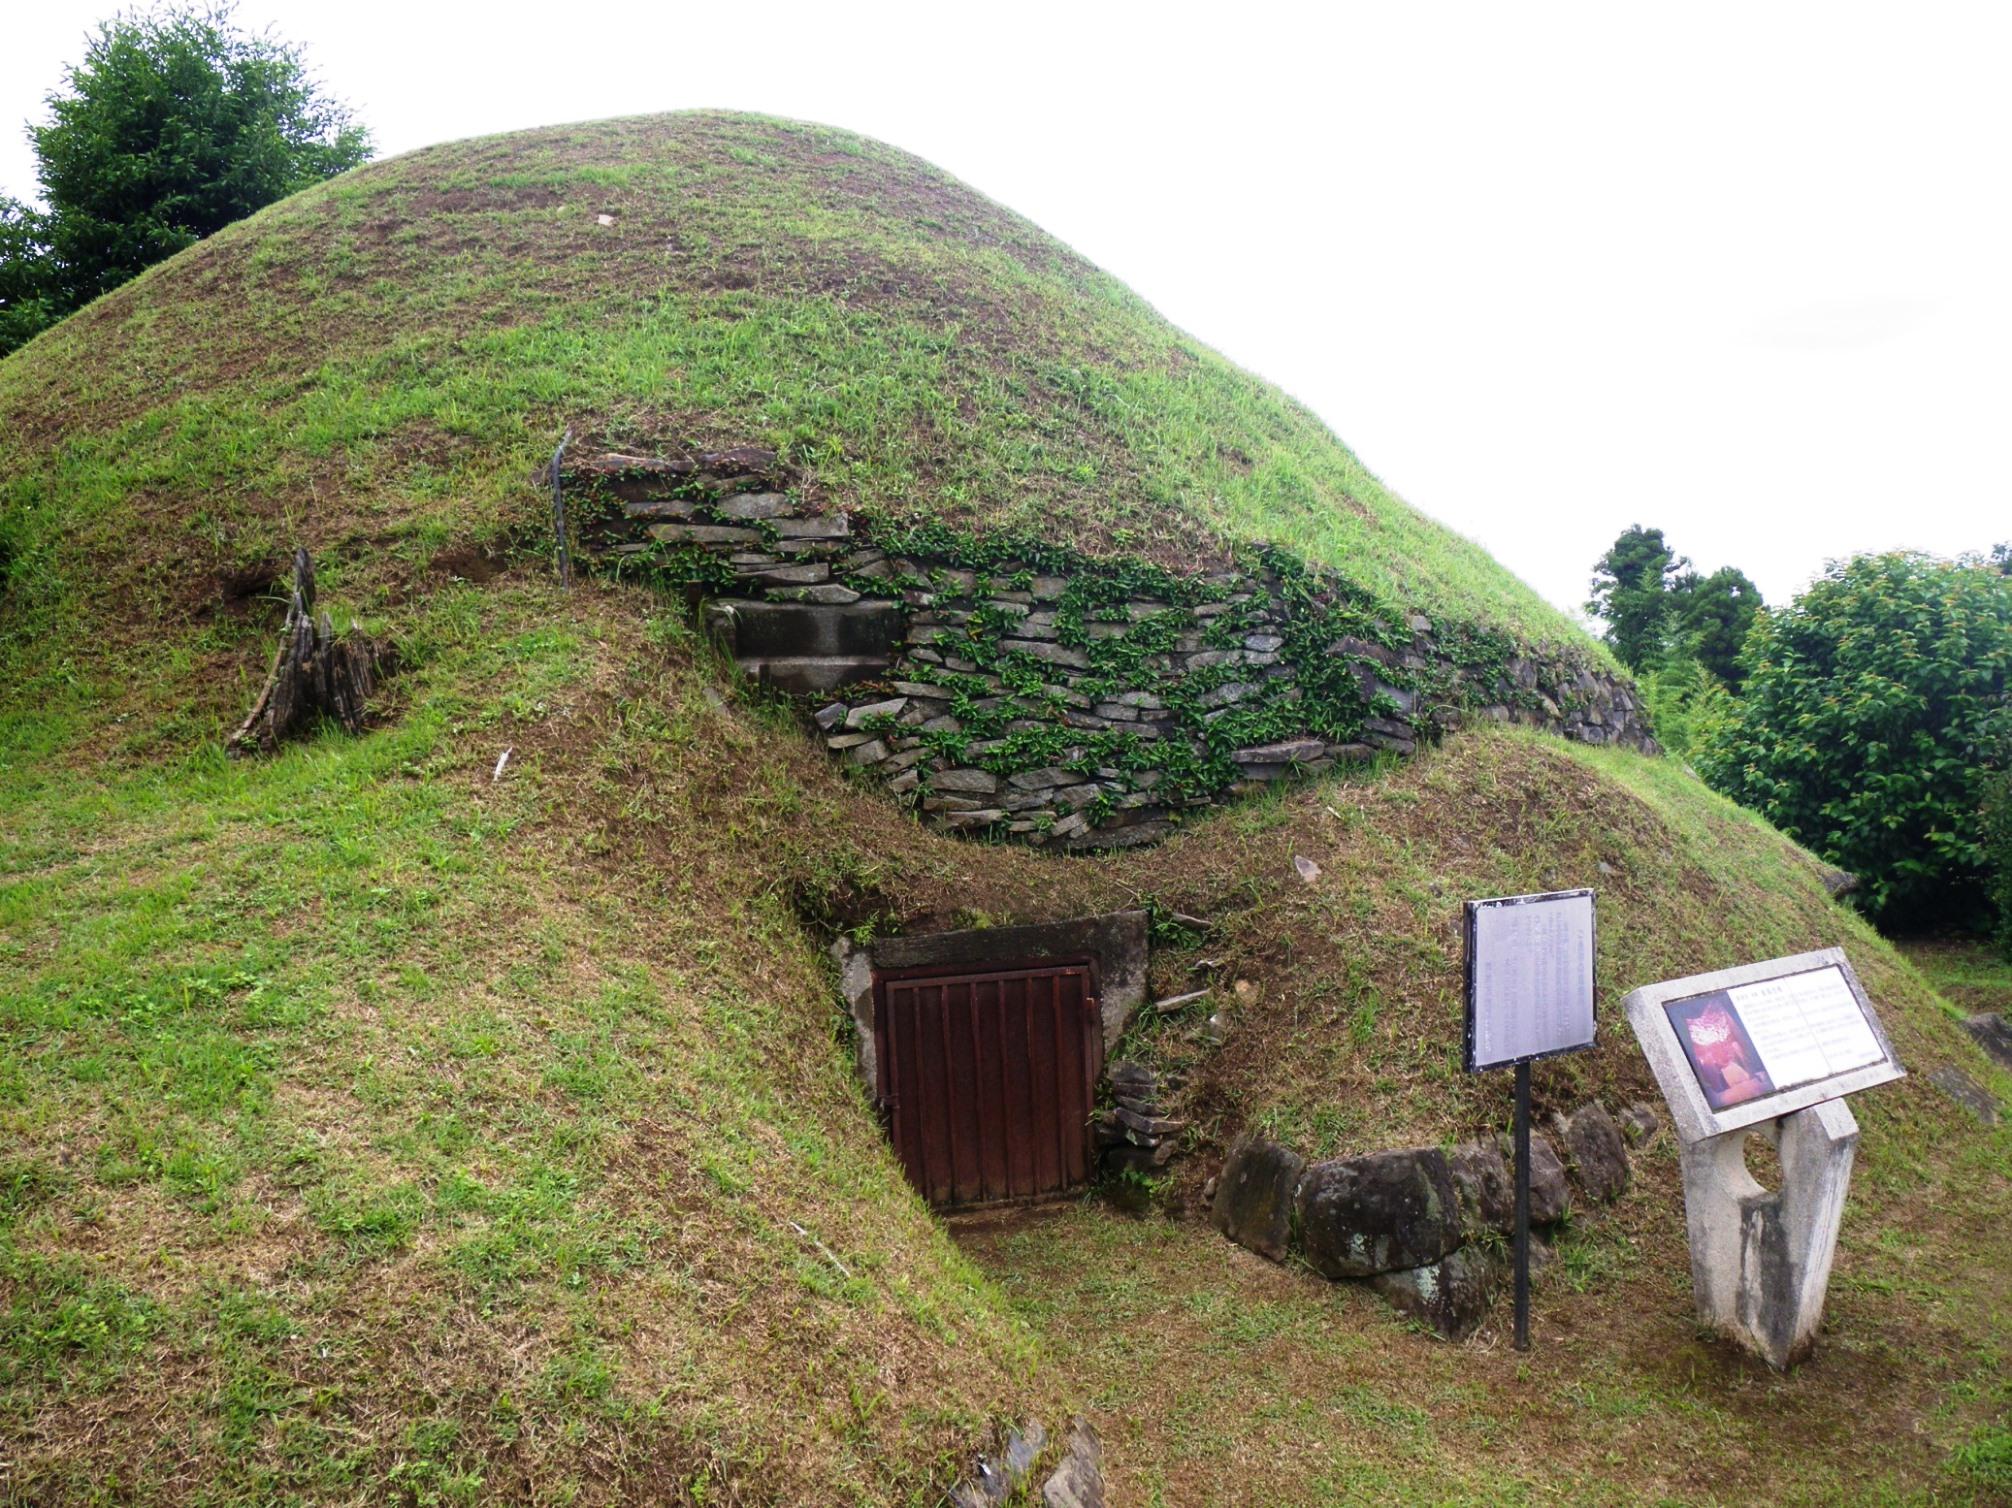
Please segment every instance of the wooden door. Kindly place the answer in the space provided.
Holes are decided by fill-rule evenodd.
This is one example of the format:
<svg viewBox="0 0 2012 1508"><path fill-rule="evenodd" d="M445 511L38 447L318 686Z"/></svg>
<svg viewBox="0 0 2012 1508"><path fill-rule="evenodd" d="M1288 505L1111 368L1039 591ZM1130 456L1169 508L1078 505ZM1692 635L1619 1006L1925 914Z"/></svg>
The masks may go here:
<svg viewBox="0 0 2012 1508"><path fill-rule="evenodd" d="M893 976L876 982L877 1096L893 1145L915 1187L935 1206L959 1206L1053 1195L1088 1181L1092 1164L1089 1129L1102 1062L1102 1026L1090 965L1071 962L978 972Z"/></svg>

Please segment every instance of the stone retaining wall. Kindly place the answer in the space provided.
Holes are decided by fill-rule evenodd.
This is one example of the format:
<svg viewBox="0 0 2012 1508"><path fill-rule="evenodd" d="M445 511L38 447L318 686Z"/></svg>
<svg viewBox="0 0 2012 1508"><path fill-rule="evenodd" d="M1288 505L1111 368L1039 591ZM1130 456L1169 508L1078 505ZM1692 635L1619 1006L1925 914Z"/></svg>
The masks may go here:
<svg viewBox="0 0 2012 1508"><path fill-rule="evenodd" d="M603 454L568 464L562 476L580 544L608 569L653 574L709 597L704 619L749 672L819 696L814 721L831 752L917 807L933 825L1068 849L1130 845L1161 839L1188 813L1286 777L1412 750L1467 718L1523 723L1586 742L1655 751L1634 688L1583 657L1533 655L1500 633L1408 615L1399 620L1347 584L1276 551L1254 553L1240 569L1182 576L1137 563L1092 560L1033 541L986 541L931 528L869 531L839 512L820 513L770 452L746 449L673 458Z"/></svg>

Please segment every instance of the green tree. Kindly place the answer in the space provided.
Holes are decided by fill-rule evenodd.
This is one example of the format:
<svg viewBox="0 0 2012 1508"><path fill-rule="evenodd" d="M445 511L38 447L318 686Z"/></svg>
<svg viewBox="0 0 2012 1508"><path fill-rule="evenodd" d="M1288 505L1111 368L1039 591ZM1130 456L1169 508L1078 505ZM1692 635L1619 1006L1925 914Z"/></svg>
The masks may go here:
<svg viewBox="0 0 2012 1508"><path fill-rule="evenodd" d="M1738 660L1763 601L1757 588L1743 572L1733 567L1724 567L1705 577L1686 572L1672 588L1672 616L1675 635L1685 651L1736 694L1742 689L1745 674Z"/></svg>
<svg viewBox="0 0 2012 1508"><path fill-rule="evenodd" d="M65 87L48 96L49 122L29 128L47 211L41 215L10 202L0 218L0 353L151 265L282 197L359 164L370 156L370 138L345 106L326 97L295 46L238 28L228 6L116 17L88 41L83 61L67 70Z"/></svg>
<svg viewBox="0 0 2012 1508"><path fill-rule="evenodd" d="M1837 562L1792 605L1759 618L1749 645L1746 691L1695 761L1709 784L1760 812L1823 857L1861 876L1867 909L1886 925L1975 924L1989 916L1989 861L1981 813L1990 768L2008 725L2008 688L2012 688L2012 579L1977 557L1942 562L1918 554L1896 553Z"/></svg>
<svg viewBox="0 0 2012 1508"><path fill-rule="evenodd" d="M59 317L50 293L55 281L46 216L15 199L0 197L0 355L4 355Z"/></svg>
<svg viewBox="0 0 2012 1508"><path fill-rule="evenodd" d="M1587 611L1606 621L1605 639L1630 670L1640 671L1660 661L1667 649L1671 615L1670 588L1674 577L1688 565L1666 544L1662 530L1635 525L1624 531L1596 564Z"/></svg>

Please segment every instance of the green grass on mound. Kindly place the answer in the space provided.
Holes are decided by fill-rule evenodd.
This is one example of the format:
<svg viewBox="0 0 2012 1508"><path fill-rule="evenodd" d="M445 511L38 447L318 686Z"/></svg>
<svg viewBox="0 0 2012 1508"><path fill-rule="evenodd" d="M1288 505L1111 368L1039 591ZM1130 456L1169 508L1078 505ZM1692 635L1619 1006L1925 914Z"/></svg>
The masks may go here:
<svg viewBox="0 0 2012 1508"><path fill-rule="evenodd" d="M774 444L804 466L821 496L869 515L1000 529L1193 569L1246 544L1275 543L1345 575L1386 603L1585 649L1586 636L1477 547L1398 502L1306 409L1170 326L1121 285L1018 216L905 153L837 130L754 117L693 113L600 123L450 144L366 167L266 210L141 276L0 363L0 551L13 631L33 627L32 650L85 645L111 592L119 619L174 620L213 596L216 577L277 557L302 538L323 554L379 553L392 542L543 528L543 501L530 480L566 424L633 446ZM47 665L16 643L17 673Z"/></svg>
<svg viewBox="0 0 2012 1508"><path fill-rule="evenodd" d="M1553 1288L1580 1385L1645 1418L1680 1393L1739 1425L1750 1480L1809 1486L1785 1435L1854 1421L1849 1458L1901 1494L1989 1471L2003 1422L2008 1268L1992 1234L2012 1212L2012 1132L1978 1133L1924 1082L1940 1060L1990 1074L1921 981L1821 894L1810 859L1663 764L1500 733L1470 735L1373 779L1319 783L1211 816L1162 851L1073 862L934 836L836 771L781 711L731 683L640 587L587 586L570 598L510 571L482 585L442 583L416 601L385 726L356 741L332 734L249 765L219 757L237 688L184 704L172 681L120 702L15 709L0 766L0 1429L21 1500L416 1500L931 1502L968 1446L1008 1419L1088 1407L1112 1441L1118 1480L1199 1502L1239 1481L1267 1502L1367 1499L1410 1459L1387 1441L1276 1412L1284 1396L1384 1398L1410 1420L1439 1491L1477 1491L1499 1471L1541 1500L1567 1475L1647 1491L1647 1466L1515 1452L1522 1383L1398 1330L1372 1300L1220 1267L1212 1233L1181 1223L1134 1247L1098 1215L971 1267L909 1194L855 1082L822 940L832 927L979 925L1135 905L1208 917L1207 937L1163 925L1154 985L1169 994L1210 959L1229 1040L1209 1055L1198 1018L1157 1016L1126 1048L1189 1067L1198 1149L1163 1197L1179 1208L1236 1126L1261 1119L1315 1153L1447 1140L1504 1122L1501 1084L1457 1074L1448 938L1464 893L1569 882L1604 855L1602 985L1836 939L1853 949L1916 1076L1861 1099L1866 1138L1836 1282L1852 1391L1836 1415L1808 1388L1788 1412L1753 1411L1738 1367L1679 1384L1645 1361L1619 1316L1649 1306L1659 1332L1687 1333L1674 1169L1653 1163L1624 1212L1587 1214ZM1639 1056L1610 1017L1598 1052L1540 1072L1543 1105L1647 1093ZM1256 1336L1340 1332L1253 1372L1223 1346L1250 1323ZM1701 1474L1652 1478L1674 1500L1711 1500ZM1125 1388L1123 1356L1156 1357L1152 1386ZM1447 1380L1422 1396L1384 1364ZM1320 1454L1270 1445L1318 1427ZM162 728L206 730L179 749Z"/></svg>

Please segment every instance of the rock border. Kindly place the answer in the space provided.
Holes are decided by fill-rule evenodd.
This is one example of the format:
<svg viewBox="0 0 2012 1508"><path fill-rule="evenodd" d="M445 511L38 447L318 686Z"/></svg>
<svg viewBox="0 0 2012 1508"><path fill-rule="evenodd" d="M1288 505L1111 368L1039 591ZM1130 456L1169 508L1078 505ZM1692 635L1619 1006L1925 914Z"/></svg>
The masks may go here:
<svg viewBox="0 0 2012 1508"><path fill-rule="evenodd" d="M1235 1142L1209 1188L1211 1222L1226 1238L1276 1263L1297 1259L1332 1280L1368 1280L1391 1305L1448 1340L1466 1339L1484 1319L1497 1273L1487 1247L1513 1232L1514 1198L1507 1137L1470 1141L1448 1152L1438 1147L1392 1149L1310 1164L1291 1149L1254 1135ZM1649 1140L1661 1124L1648 1104L1630 1106L1618 1121L1596 1100L1550 1123L1565 1155L1542 1133L1532 1132L1532 1224L1553 1225L1571 1210L1571 1182L1590 1203L1612 1202L1632 1181L1628 1143Z"/></svg>

